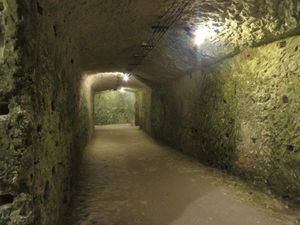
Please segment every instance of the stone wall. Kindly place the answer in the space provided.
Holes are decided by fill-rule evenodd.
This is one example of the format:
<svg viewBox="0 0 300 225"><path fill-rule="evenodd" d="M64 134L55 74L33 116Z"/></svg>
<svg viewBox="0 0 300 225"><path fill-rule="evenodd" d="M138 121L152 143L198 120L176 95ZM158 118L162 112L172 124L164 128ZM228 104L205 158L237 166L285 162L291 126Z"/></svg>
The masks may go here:
<svg viewBox="0 0 300 225"><path fill-rule="evenodd" d="M299 110L300 106L300 36L296 36L256 48L246 50L238 55L213 65L204 67L173 82L166 88L157 87L153 89L152 100L152 113L151 118L153 135L157 138L172 146L196 157L201 161L239 175L260 186L266 186L275 193L293 203L300 204L300 126Z"/></svg>
<svg viewBox="0 0 300 225"><path fill-rule="evenodd" d="M135 93L126 91L127 92L113 91L104 91L95 94L94 99L94 121L95 125L119 124L125 124L127 123L134 124L135 116L135 106L136 100Z"/></svg>
<svg viewBox="0 0 300 225"><path fill-rule="evenodd" d="M76 59L73 50L71 37L63 27L65 20L60 8L56 8L51 5L46 6L44 1L36 1L4 0L4 25L1 33L5 33L4 42L1 46L4 50L0 68L0 198L0 225L29 225L34 224L41 225L64 224L61 220L64 210L68 204L70 195L71 174L76 170L81 152L88 138L89 129L88 110L86 102L80 99L80 73L76 65Z"/></svg>
<svg viewBox="0 0 300 225"><path fill-rule="evenodd" d="M137 125L142 129L149 134L151 134L151 89L147 87L142 90L137 90L136 93L136 103L137 103L136 107L138 108L138 112L136 112L136 117L138 121L136 121L136 125Z"/></svg>
<svg viewBox="0 0 300 225"><path fill-rule="evenodd" d="M150 4L143 20L130 21L140 15L140 2L130 11L134 12L130 17L125 9L121 15L117 3L106 1L101 2L107 7L95 7L99 1L88 1L0 0L0 194L0 225L41 225L64 224L61 218L69 202L72 175L77 169L81 153L91 132L91 93L84 93L91 90L85 86L81 92L84 70L122 70L128 65L128 56L133 54L127 46L138 46L147 34L142 28L153 22L165 4ZM230 170L258 183L267 185L280 195L299 203L299 49L299 36L247 51L231 59L185 76L164 89L157 87L150 98L150 92L139 93L138 101L140 108L140 125L144 129L174 146L196 156L209 164ZM168 56L167 61L155 56L156 61L171 69L176 68L177 61L166 52L160 56ZM113 29L108 32L102 31L115 26L107 27L107 21L111 20L111 15L118 15L118 21L127 29ZM299 8L294 5L300 5L294 0L295 4L289 4L292 13ZM153 81L166 80L173 77L163 74L164 80L157 76ZM186 58L189 65L194 66L190 59L181 54L177 59ZM149 64L149 78L156 66ZM125 33L133 37L124 42ZM179 50L189 48L175 47ZM187 51L190 57L195 56ZM127 59L119 61L115 58ZM152 110L150 122L150 106Z"/></svg>

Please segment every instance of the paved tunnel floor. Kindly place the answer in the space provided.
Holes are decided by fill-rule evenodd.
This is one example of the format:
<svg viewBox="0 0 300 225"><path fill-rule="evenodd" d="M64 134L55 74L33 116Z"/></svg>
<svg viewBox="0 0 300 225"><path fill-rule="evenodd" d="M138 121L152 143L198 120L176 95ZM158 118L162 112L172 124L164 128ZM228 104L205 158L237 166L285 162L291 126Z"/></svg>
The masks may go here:
<svg viewBox="0 0 300 225"><path fill-rule="evenodd" d="M95 135L86 150L78 180L71 209L67 218L69 225L88 225L92 224L101 225L259 225L292 225L297 224L297 213L289 209L281 203L248 187L237 179L222 173L214 169L203 166L195 160L167 147L159 145L140 130L126 125L106 126L96 127Z"/></svg>

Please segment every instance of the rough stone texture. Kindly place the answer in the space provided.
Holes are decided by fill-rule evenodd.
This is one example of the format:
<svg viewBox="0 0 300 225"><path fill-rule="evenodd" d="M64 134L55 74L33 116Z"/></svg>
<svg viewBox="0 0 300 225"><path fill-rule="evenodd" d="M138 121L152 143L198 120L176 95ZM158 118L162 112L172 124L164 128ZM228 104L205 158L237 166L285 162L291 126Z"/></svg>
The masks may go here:
<svg viewBox="0 0 300 225"><path fill-rule="evenodd" d="M275 0L217 0L195 1L191 0L183 12L181 17L168 31L165 36L157 46L144 61L142 66L138 67L137 71L144 75L150 80L164 82L169 79L179 78L182 74L198 71L202 64L213 64L223 59L239 53L243 49L271 42L290 35L300 33L300 2L297 0L289 0L285 1ZM199 47L195 46L194 42L195 32L200 27L207 27L214 32L211 38L204 44ZM176 4L183 4L184 0L180 2Z"/></svg>
<svg viewBox="0 0 300 225"><path fill-rule="evenodd" d="M1 113L0 162L0 195L7 200L0 207L0 220L3 225L59 224L61 216L69 201L69 191L72 173L76 171L82 149L91 133L92 127L92 108L91 100L96 89L114 89L118 84L115 79L107 79L104 86L102 78L86 79L92 74L105 71L114 72L135 71L138 78L149 85L155 87L154 83L164 84L173 79L186 74L195 74L204 66L210 65L235 54L246 47L256 46L299 33L299 0L273 1L269 0L217 1L210 0L206 1L191 0L185 9L185 1L158 0L154 2L146 0L135 1L61 0L1 0L0 5L1 18L0 52L3 56L0 60L0 109ZM280 43L281 49L266 55L254 52L254 61L260 57L261 67L269 61L274 60L273 68L280 62L279 58L286 60L280 67L283 71L278 74L278 78L289 71L286 79L296 79L288 84L279 83L282 104L273 116L267 117L268 121L255 126L260 134L270 142L260 142L259 137L252 137L251 142L261 143L263 151L257 150L253 153L247 151L249 142L237 141L241 134L250 132L256 119L253 115L262 115L263 110L254 107L257 113L249 115L243 113L245 124L239 116L234 120L228 119L234 116L236 112L246 108L241 101L234 101L232 86L235 81L237 88L250 89L250 85L262 87L264 81L260 79L252 79L258 70L246 74L251 57L240 55L232 61L239 59L246 68L242 68L243 76L247 81L238 83L237 78L226 80L223 85L216 86L220 81L208 75L208 86L202 86L202 90L207 90L207 95L200 95L199 90L204 81L194 82L194 93L189 89L189 95L198 101L179 103L181 95L176 95L178 100L172 99L172 95L161 95L159 90L153 93L153 105L152 109L154 134L163 134L166 140L175 140L173 144L192 147L206 145L196 149L213 149L215 159L219 162L223 153L225 158L220 166L228 168L241 166L243 158L239 155L247 155L245 162L251 162L251 156L258 154L268 155L268 150L274 152L280 163L274 163L273 156L260 158L270 159L271 165L265 169L257 169L263 160L255 160L256 169L251 167L250 163L238 171L249 171L252 177L257 176L263 183L266 179L274 189L283 196L294 196L299 181L297 154L299 144L294 136L286 140L287 134L295 135L299 127L293 120L298 120L294 106L297 102L296 85L300 81L289 74L298 74L299 67L297 58L287 58L291 53L290 43ZM182 17L178 17L161 41L157 45L139 67L134 65L133 55L143 53L145 49L141 48L142 42L148 42L153 33L152 25L172 20L177 9L182 9ZM198 50L191 44L194 38L193 31L205 21L213 21L218 29L224 28L220 35L220 41L208 43ZM137 99L141 108L141 126L150 132L150 88ZM224 108L220 102L215 109L211 99L220 97L213 93L222 93L222 87L228 88L228 102L232 103ZM219 65L225 71L233 71L233 64L230 60ZM265 94L254 101L262 101L274 89L260 88ZM206 135L207 128L213 135L203 137L203 142L195 141L199 135ZM190 105L182 114L172 104L180 109L185 104ZM221 118L223 111L229 123L223 123ZM206 129L200 130L201 121L205 122ZM258 107L273 107L259 102ZM276 177L281 177L284 182L276 183ZM224 142L219 141L226 130ZM278 81L276 77L270 79L270 83ZM285 182L290 185L285 188L280 187ZM271 133L275 130L283 130L282 133ZM227 151L221 151L222 142ZM208 153L201 153L203 157L208 157ZM240 92L241 99L247 98ZM290 114L294 119L284 116ZM188 84L188 78L182 78ZM196 110L194 115L190 109ZM241 149L238 153L233 149ZM274 118L273 123L268 120ZM291 127L282 129L286 125ZM287 170L294 163L294 167ZM129 86L137 84L133 82ZM264 101L270 101L271 97Z"/></svg>
<svg viewBox="0 0 300 225"><path fill-rule="evenodd" d="M68 47L65 42L68 37L58 36L53 18L48 16L52 14L55 18L61 18L59 11L44 8L36 1L22 1L8 0L4 2L4 29L5 33L4 56L1 66L0 103L2 113L9 106L9 111L4 115L0 115L1 127L0 150L0 197L7 200L0 202L0 225L58 224L69 201L69 192L71 180L71 175L76 169L75 164L80 156L80 152L87 141L88 134L85 123L87 116L84 104L80 104L80 84L79 73L70 61Z"/></svg>
<svg viewBox="0 0 300 225"><path fill-rule="evenodd" d="M194 70L198 65L199 58L204 58L207 63L212 63L237 52L244 48L274 41L288 35L299 33L300 9L300 4L298 0L210 0L203 1L193 0L168 1L156 0L155 4L146 0L134 1L127 0L119 1L101 1L93 0L87 1L83 0L75 1L65 0L63 1L52 1L52 5L63 9L66 23L56 27L59 31L65 29L74 34L71 41L77 52L74 56L75 61L79 63L83 71L89 71L104 72L133 70L139 75L154 82L164 82L169 79L175 78L187 71ZM193 44L195 30L200 26L207 26L216 31L212 41L198 49ZM148 51L140 47L143 42L157 45L140 66L130 65L141 62L139 58L133 58L135 54L147 55ZM151 27L158 24L169 27L163 38L159 39L164 32L155 32ZM73 21L78 21L75 26ZM152 37L156 38L152 42Z"/></svg>
<svg viewBox="0 0 300 225"><path fill-rule="evenodd" d="M4 12L4 8L3 1L1 0L0 3L0 58L1 64L3 59L4 42L4 37L5 33L4 24L4 15L3 17Z"/></svg>
<svg viewBox="0 0 300 225"><path fill-rule="evenodd" d="M204 162L228 170L245 177L257 185L267 186L277 194L296 204L300 204L300 160L299 118L300 96L299 88L300 82L300 69L299 65L300 51L300 36L290 38L261 47L246 50L234 57L226 60L217 65L210 66L175 81L166 88L159 88L153 89L152 102L152 132L158 138L171 145L197 157Z"/></svg>
<svg viewBox="0 0 300 225"><path fill-rule="evenodd" d="M298 0L217 0L208 0L204 1L192 0L156 0L155 4L146 0L134 1L129 0L117 1L80 0L76 1L66 0L57 1L39 0L39 8L42 13L52 19L56 35L64 37L66 32L70 36L64 40L72 47L68 49L72 54L72 62L77 65L81 72L95 72L133 71L146 79L156 82L161 82L178 77L184 72L194 70L198 65L199 57L204 58L207 63L213 63L244 48L270 42L292 34L299 34L300 4ZM198 26L208 26L217 31L217 35L213 36L214 40L197 50L193 44L194 33ZM164 32L159 32L151 27L158 24L169 27L163 38L160 38ZM145 42L156 45L155 49L150 53L140 46ZM140 64L141 57L134 58L136 54L149 55L139 67L133 64ZM46 13L47 9L61 11L61 16L55 18L55 14Z"/></svg>
<svg viewBox="0 0 300 225"><path fill-rule="evenodd" d="M136 109L135 115L136 113L136 125L137 125L142 129L149 134L151 134L152 133L151 128L151 95L152 91L150 88L146 88L136 92L136 98L137 102Z"/></svg>
<svg viewBox="0 0 300 225"><path fill-rule="evenodd" d="M94 125L121 124L125 124L129 123L133 125L135 118L135 108L136 98L134 93L126 91L127 92L113 91L106 91L95 94L94 99Z"/></svg>
<svg viewBox="0 0 300 225"><path fill-rule="evenodd" d="M6 22L1 27L1 35L4 35L4 41L1 45L1 52L3 52L3 59L1 56L0 75L0 105L1 109L0 122L1 126L0 149L0 195L1 199L0 208L0 225L15 224L28 224L32 223L33 219L32 203L33 199L28 190L29 186L27 180L29 177L27 173L29 168L28 161L32 160L33 155L32 152L30 139L31 123L32 117L24 109L27 103L26 97L14 96L13 93L16 87L21 82L20 75L20 55L18 54L19 48L16 38L18 31L18 27L21 22L17 12L17 3L14 1L1 1L4 7L1 11L1 20ZM23 108L19 107L22 102ZM25 157L27 162L22 161Z"/></svg>

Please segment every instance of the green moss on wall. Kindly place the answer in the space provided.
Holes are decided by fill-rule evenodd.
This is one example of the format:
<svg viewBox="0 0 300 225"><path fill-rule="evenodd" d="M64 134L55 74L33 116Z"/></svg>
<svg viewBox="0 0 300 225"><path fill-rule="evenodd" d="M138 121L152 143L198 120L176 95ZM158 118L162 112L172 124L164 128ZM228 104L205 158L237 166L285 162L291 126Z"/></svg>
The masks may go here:
<svg viewBox="0 0 300 225"><path fill-rule="evenodd" d="M96 94L94 98L94 121L96 125L117 124L134 123L135 113L135 104L136 100L134 92L127 92L129 91L124 92L116 91L105 91Z"/></svg>
<svg viewBox="0 0 300 225"><path fill-rule="evenodd" d="M62 216L69 203L71 180L80 157L80 153L88 140L87 124L88 118L86 104L80 104L80 86L79 71L70 63L70 42L66 43L64 38L68 39L67 33L64 37L56 35L53 27L60 31L56 21L63 21L62 11L55 9L51 12L53 17L44 16L39 10L37 1L4 0L5 34L4 56L0 66L0 102L9 103L9 114L4 116L0 115L1 136L0 141L0 194L8 194L13 197L13 201L0 206L0 225L62 224Z"/></svg>
<svg viewBox="0 0 300 225"><path fill-rule="evenodd" d="M195 119L200 126L197 130L197 137L202 144L200 149L197 152L197 157L213 165L215 165L225 169L231 169L236 158L236 122L237 108L236 104L235 87L233 80L227 78L228 73L230 73L229 68L222 68L222 75L217 74L217 72L214 74L202 74L206 77L205 84L202 90L202 94L197 103L197 108L195 109L200 115Z"/></svg>
<svg viewBox="0 0 300 225"><path fill-rule="evenodd" d="M155 136L170 145L196 157L201 161L220 168L228 170L245 178L257 185L266 186L277 194L293 203L300 204L300 121L299 113L300 103L300 37L296 36L291 38L256 48L247 50L236 56L213 66L204 68L173 83L164 90L158 87L152 94L152 129Z"/></svg>

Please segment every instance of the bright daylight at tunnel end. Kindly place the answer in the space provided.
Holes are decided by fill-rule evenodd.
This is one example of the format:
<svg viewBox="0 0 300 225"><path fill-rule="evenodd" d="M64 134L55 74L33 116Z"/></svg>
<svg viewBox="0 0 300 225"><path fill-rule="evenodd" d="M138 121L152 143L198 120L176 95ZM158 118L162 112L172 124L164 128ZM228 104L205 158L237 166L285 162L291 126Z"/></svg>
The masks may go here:
<svg viewBox="0 0 300 225"><path fill-rule="evenodd" d="M300 0L146 0L0 0L0 225L86 225L90 224L113 225L222 225L281 224L292 225L300 223Z"/></svg>

